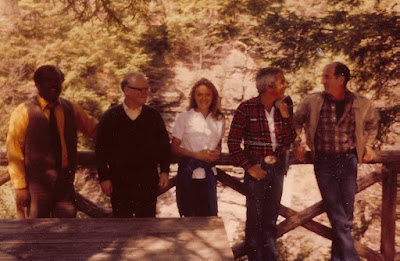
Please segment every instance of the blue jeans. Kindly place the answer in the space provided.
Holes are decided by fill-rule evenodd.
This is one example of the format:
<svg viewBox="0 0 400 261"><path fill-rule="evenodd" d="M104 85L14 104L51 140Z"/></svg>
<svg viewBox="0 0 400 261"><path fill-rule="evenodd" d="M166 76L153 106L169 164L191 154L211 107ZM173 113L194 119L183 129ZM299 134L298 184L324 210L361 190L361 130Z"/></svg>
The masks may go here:
<svg viewBox="0 0 400 261"><path fill-rule="evenodd" d="M331 257L331 261L359 261L360 258L354 247L354 241L351 232L353 220L354 202L357 186L357 157L355 152L337 154L326 156L317 154L314 161L314 168L316 177L326 211L332 227L333 235Z"/></svg>
<svg viewBox="0 0 400 261"><path fill-rule="evenodd" d="M247 209L246 232L246 237L245 237L248 259L251 260L277 260L276 245L276 222L279 214L280 202L282 194L284 173L285 173L284 161L282 160L272 165L262 164L262 168L268 173L262 180L258 181L249 174L245 173L246 205Z"/></svg>

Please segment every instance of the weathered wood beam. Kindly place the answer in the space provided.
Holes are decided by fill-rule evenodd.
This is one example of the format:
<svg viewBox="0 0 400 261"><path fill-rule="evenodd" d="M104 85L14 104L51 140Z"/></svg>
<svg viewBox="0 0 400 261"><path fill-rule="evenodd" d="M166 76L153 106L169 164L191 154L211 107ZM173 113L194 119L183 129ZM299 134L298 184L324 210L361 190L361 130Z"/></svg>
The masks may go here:
<svg viewBox="0 0 400 261"><path fill-rule="evenodd" d="M316 203L300 212L296 213L295 215L291 216L283 221L278 225L278 230L282 230L283 235L291 230L308 222L313 218L323 213L324 211L323 204L322 200ZM372 172L357 181L357 193L367 188L375 183L381 179L381 173L377 172Z"/></svg>
<svg viewBox="0 0 400 261"><path fill-rule="evenodd" d="M397 184L397 175L399 171L400 162L395 162L397 163L386 164L387 171L384 171L382 183L382 198L381 239L381 251L385 260L395 260L395 254L396 256L395 247L396 214Z"/></svg>
<svg viewBox="0 0 400 261"><path fill-rule="evenodd" d="M0 186L4 184L10 180L10 176L7 170L3 171L1 171L0 174Z"/></svg>
<svg viewBox="0 0 400 261"><path fill-rule="evenodd" d="M105 218L113 216L111 211L104 208L89 200L78 192L75 193L76 200L76 204L77 210L78 210L93 218Z"/></svg>
<svg viewBox="0 0 400 261"><path fill-rule="evenodd" d="M400 162L400 150L396 150L394 151L375 151L376 155L371 163L382 163L387 164ZM78 151L78 164L84 166L95 166L95 156L94 151L84 150L82 151ZM306 152L305 161L299 161L293 156L293 152L290 152L290 164L312 164L312 156L310 151ZM232 159L228 153L221 153L220 159L217 161L217 165L235 165ZM0 166L6 166L7 164L6 149L0 149ZM176 163L178 158L174 157L172 160L172 163Z"/></svg>
<svg viewBox="0 0 400 261"><path fill-rule="evenodd" d="M328 227L317 222L313 220L310 220L302 225L302 226L311 231L323 237L330 239L332 238L331 228ZM287 207L283 205L281 205L280 210L280 215L288 219L292 216L296 215L298 212ZM277 236L280 237L284 235L282 227L278 227L277 232Z"/></svg>
<svg viewBox="0 0 400 261"><path fill-rule="evenodd" d="M332 229L324 225L312 220L311 220L301 226L321 236L331 240L332 238ZM359 242L355 240L355 247L360 256L370 261L383 261L382 255L363 245ZM239 258L246 255L245 242L235 244L232 248L235 259ZM293 216L297 214L297 212L293 210L282 205L280 213L283 217L287 218ZM277 234L277 238L281 237L284 233L278 229Z"/></svg>
<svg viewBox="0 0 400 261"><path fill-rule="evenodd" d="M280 237L290 231L299 226L301 226L308 222L313 218L323 213L324 211L323 203L324 202L320 201L307 208L302 211L290 216L290 217L281 222L277 225L277 229L279 232L278 236ZM282 211L283 210L280 210L280 216Z"/></svg>
<svg viewBox="0 0 400 261"><path fill-rule="evenodd" d="M226 173L226 172L218 168L217 169L217 180L224 184L225 185L244 195L245 195L245 192L244 185L242 182Z"/></svg>
<svg viewBox="0 0 400 261"><path fill-rule="evenodd" d="M325 238L332 240L332 229L328 227L313 220L311 220L301 226ZM356 241L354 241L355 247L360 256L365 258L370 261L383 261L382 255ZM282 205L280 213L286 218L297 214L297 212L289 208ZM279 238L284 234L278 228L277 235Z"/></svg>

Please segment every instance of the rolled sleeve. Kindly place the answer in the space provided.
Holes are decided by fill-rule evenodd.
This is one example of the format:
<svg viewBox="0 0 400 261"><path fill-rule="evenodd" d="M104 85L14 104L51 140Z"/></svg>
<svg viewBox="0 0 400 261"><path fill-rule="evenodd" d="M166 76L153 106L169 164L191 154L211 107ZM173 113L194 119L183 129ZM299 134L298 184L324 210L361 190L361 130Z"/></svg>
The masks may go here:
<svg viewBox="0 0 400 261"><path fill-rule="evenodd" d="M84 136L90 138L94 138L96 134L96 129L98 122L98 120L93 117L88 115L87 112L82 109L79 105L73 103L73 107L77 128Z"/></svg>

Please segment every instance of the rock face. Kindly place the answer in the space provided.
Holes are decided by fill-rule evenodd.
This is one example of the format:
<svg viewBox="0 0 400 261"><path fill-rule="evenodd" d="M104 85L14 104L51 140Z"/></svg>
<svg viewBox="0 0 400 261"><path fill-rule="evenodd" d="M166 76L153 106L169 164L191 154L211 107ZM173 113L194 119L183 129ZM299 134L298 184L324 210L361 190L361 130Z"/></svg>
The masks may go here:
<svg viewBox="0 0 400 261"><path fill-rule="evenodd" d="M227 153L226 140L226 136L229 130L233 112L242 101L249 99L258 95L255 85L255 74L260 67L248 54L236 49L227 47L223 50L223 54L218 56L218 61L214 61L212 65L208 66L195 66L178 62L172 69L175 75L174 78L165 83L165 85L150 95L149 104L161 112L166 124L167 130L171 133L177 114L187 110L189 103L189 97L191 89L194 83L202 78L206 78L212 82L216 87L219 93L221 100L221 108L225 115L226 121L226 134L223 143L223 151Z"/></svg>
<svg viewBox="0 0 400 261"><path fill-rule="evenodd" d="M241 101L258 95L255 85L254 77L258 67L255 62L251 57L240 51L232 48L217 64L201 69L194 69L190 66L186 65L182 63L178 63L173 69L175 73L175 77L161 89L154 94L152 98L157 100L157 104L165 111L178 112L186 110L188 103L188 99L192 85L201 78L206 78L213 82L217 89L221 98L221 105L223 110L234 110Z"/></svg>

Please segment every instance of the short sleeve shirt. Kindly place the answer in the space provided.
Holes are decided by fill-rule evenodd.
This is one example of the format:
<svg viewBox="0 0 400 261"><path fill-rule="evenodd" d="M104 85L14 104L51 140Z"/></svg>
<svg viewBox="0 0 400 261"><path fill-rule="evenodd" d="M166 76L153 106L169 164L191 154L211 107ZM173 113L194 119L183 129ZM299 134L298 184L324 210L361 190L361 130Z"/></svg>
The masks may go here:
<svg viewBox="0 0 400 261"><path fill-rule="evenodd" d="M182 141L181 146L189 151L196 152L205 149L209 149L211 150L216 149L224 134L225 128L225 123L223 119L219 120L213 118L210 113L205 119L202 113L198 112L191 108L189 111L183 112L178 115L172 131L172 136ZM198 168L193 173L193 178L198 179L205 178L205 172L203 168Z"/></svg>

